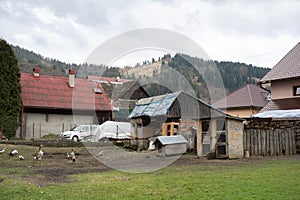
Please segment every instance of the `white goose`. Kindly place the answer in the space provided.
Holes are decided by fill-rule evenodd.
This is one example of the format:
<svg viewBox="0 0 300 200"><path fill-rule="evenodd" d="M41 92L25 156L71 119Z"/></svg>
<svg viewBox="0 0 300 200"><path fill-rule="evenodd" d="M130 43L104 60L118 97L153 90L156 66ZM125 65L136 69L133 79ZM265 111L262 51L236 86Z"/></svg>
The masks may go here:
<svg viewBox="0 0 300 200"><path fill-rule="evenodd" d="M44 154L45 153L41 150L43 146L44 145L40 145L38 153L34 156L34 159L39 160L41 160Z"/></svg>
<svg viewBox="0 0 300 200"><path fill-rule="evenodd" d="M16 150L12 150L9 154L8 152L8 156L14 156L18 154L18 150L14 149Z"/></svg>
<svg viewBox="0 0 300 200"><path fill-rule="evenodd" d="M19 160L24 160L26 158L22 155L20 155L19 158Z"/></svg>
<svg viewBox="0 0 300 200"><path fill-rule="evenodd" d="M0 152L0 153L4 153L6 149L5 147L1 149Z"/></svg>

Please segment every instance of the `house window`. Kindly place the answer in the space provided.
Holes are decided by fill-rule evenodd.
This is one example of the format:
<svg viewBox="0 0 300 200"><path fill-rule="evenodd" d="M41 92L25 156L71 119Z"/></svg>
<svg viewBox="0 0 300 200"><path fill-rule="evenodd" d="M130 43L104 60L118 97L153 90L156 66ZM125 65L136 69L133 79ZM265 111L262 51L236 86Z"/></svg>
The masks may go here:
<svg viewBox="0 0 300 200"><path fill-rule="evenodd" d="M294 89L294 96L300 96L300 86L295 86Z"/></svg>

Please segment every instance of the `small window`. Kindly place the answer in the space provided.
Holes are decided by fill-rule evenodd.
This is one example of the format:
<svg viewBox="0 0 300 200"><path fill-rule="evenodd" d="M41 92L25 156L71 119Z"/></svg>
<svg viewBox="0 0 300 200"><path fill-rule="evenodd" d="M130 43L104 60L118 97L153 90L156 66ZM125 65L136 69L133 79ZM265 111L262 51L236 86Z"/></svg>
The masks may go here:
<svg viewBox="0 0 300 200"><path fill-rule="evenodd" d="M300 96L300 86L295 86L294 89L294 96Z"/></svg>
<svg viewBox="0 0 300 200"><path fill-rule="evenodd" d="M94 92L97 94L102 94L102 93L101 89L97 88L94 88Z"/></svg>

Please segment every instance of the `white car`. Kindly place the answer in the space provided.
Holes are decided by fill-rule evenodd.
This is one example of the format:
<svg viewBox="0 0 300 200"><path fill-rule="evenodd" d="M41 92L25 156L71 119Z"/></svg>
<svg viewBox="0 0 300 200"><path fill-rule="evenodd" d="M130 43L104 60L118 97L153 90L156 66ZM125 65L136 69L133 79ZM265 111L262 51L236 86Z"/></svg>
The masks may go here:
<svg viewBox="0 0 300 200"><path fill-rule="evenodd" d="M99 125L80 125L72 128L71 130L61 133L60 137L65 139L66 140L72 140L77 142L82 140L84 138L88 136L96 135L99 130Z"/></svg>

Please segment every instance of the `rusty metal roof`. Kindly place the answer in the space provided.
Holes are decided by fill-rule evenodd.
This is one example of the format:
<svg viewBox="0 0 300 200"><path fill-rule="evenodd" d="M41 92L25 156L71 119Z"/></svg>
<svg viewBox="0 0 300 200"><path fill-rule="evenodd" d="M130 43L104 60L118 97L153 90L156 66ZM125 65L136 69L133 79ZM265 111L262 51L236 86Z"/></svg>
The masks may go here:
<svg viewBox="0 0 300 200"><path fill-rule="evenodd" d="M300 42L284 56L272 69L272 70L267 73L260 81L261 83L265 83L277 80L287 79L300 77Z"/></svg>

